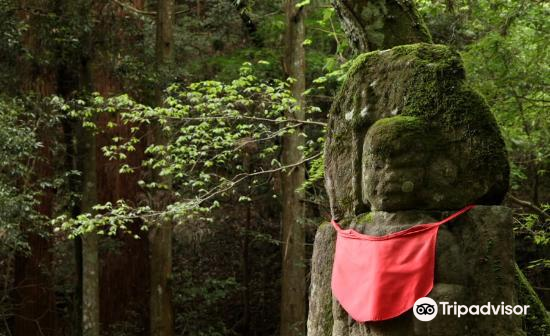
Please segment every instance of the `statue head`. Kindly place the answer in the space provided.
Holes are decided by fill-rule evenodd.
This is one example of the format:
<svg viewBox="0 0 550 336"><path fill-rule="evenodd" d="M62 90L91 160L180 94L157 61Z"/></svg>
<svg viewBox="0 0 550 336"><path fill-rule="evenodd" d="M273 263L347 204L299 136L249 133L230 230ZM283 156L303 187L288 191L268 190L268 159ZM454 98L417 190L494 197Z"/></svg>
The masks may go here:
<svg viewBox="0 0 550 336"><path fill-rule="evenodd" d="M363 142L362 165L362 196L364 202L370 204L374 210L392 211L422 208L460 207L465 201L460 198L453 198L453 189L460 186L459 175L461 162L455 162L456 156L448 154L454 147L435 129L431 129L428 123L416 117L398 116L379 120L368 131Z"/></svg>
<svg viewBox="0 0 550 336"><path fill-rule="evenodd" d="M456 209L475 202L490 193L498 176L493 176L490 171L482 171L490 167L484 160L499 159L498 151L496 157L487 148L495 147L491 138L486 139L482 135L468 134L461 132L446 132L435 123L431 123L421 118L412 116L396 116L378 120L367 131L364 139L362 151L362 201L370 205L373 210L393 211L417 209Z"/></svg>
<svg viewBox="0 0 550 336"><path fill-rule="evenodd" d="M419 209L452 210L471 204L500 204L507 191L509 168L504 143L495 120L483 98L467 85L460 55L443 45L416 44L360 55L353 64L330 112L325 150L325 180L331 203L332 215L336 218L358 215L369 210L393 211Z"/></svg>

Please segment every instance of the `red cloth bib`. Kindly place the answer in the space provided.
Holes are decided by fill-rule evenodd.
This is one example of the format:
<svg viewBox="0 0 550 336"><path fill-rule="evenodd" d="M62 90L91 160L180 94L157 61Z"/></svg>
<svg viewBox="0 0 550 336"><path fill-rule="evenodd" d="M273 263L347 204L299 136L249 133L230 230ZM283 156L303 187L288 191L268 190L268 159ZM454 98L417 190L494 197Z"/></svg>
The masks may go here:
<svg viewBox="0 0 550 336"><path fill-rule="evenodd" d="M337 237L331 285L333 294L341 305L352 318L359 322L386 320L400 315L413 307L416 300L427 295L433 287L435 262L436 240L439 227L443 224L472 209L475 205L470 205L439 222L427 224L418 224L407 229L383 236L373 236L362 234L352 229L343 230L333 219L332 224L337 232Z"/></svg>

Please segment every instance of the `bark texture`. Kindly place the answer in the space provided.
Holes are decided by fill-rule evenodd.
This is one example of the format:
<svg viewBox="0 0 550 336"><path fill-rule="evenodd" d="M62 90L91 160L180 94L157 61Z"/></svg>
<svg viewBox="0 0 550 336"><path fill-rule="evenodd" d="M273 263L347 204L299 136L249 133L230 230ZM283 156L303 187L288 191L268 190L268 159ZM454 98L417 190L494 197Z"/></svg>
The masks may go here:
<svg viewBox="0 0 550 336"><path fill-rule="evenodd" d="M151 336L171 336L174 332L174 323L172 301L172 293L170 283L172 275L172 234L173 224L170 217L161 218L151 230L149 235L151 260L150 277L151 281L150 296ZM157 15L156 54L158 66L158 71L162 74L168 70L173 61L173 44L174 8L175 4L174 0L159 0L157 4ZM160 176L158 181L167 186L169 190L157 192L154 202L157 209L164 209L170 202L171 178ZM165 144L166 140L159 124L153 131L154 142L158 144ZM159 106L163 103L161 87L160 85L157 92L157 102Z"/></svg>
<svg viewBox="0 0 550 336"><path fill-rule="evenodd" d="M150 237L151 263L151 287L150 300L151 322L151 335L158 336L168 336L173 335L173 319L171 282L172 266L172 223L168 220L160 223L160 227L151 230Z"/></svg>
<svg viewBox="0 0 550 336"><path fill-rule="evenodd" d="M99 265L98 235L93 231L82 236L82 336L100 336L100 292L99 277L100 263ZM82 212L92 212L92 207L97 204L96 142L96 138L92 131L81 128L79 134L77 135L79 144L79 152L81 159L82 183L82 193L81 208Z"/></svg>
<svg viewBox="0 0 550 336"><path fill-rule="evenodd" d="M422 42L431 42L431 36L421 17L417 11L413 0L331 0L337 12L344 30L350 42L351 47L358 53L382 49L388 49L398 45Z"/></svg>
<svg viewBox="0 0 550 336"><path fill-rule="evenodd" d="M100 282L100 311L101 329L103 333L122 323L127 323L141 332L135 336L148 335L149 331L149 248L147 233L139 230L143 223L137 220L129 225L129 229L138 234L142 239L136 239L124 233L107 239L116 241L120 248L114 249L100 249L99 257L101 261ZM139 168L132 174L119 174L120 166L125 163L132 167L139 167L144 158L145 140L136 145L136 150L130 153L124 162L110 160L103 155L99 148L110 145L113 137L126 138L132 135L131 128L138 125L122 123L119 115L111 113L104 113L98 116L97 124L102 133L97 135L96 144L96 160L98 203L115 202L121 198L130 204L138 204L144 196L138 185L143 173ZM102 20L90 34L87 50L83 52L83 65L87 68L91 90L99 92L104 98L124 92L124 85L112 67L105 63L105 56L94 45L103 42L101 34L110 34L119 28L117 21L123 20L127 13L123 9L113 13L115 20L110 16L101 15L103 4L99 2L89 2L90 17L96 17ZM115 34L116 44L120 46L138 44L141 37L125 31L119 31ZM132 0L133 6L138 9L144 9L144 0ZM137 136L141 139L145 138L143 129ZM106 127L109 122L116 123L117 127Z"/></svg>
<svg viewBox="0 0 550 336"><path fill-rule="evenodd" d="M56 336L57 322L53 278L51 268L52 264L51 241L44 235L39 235L33 226L41 223L26 223L23 227L30 250L29 253L15 255L14 268L14 296L15 308L11 331L14 335L37 336ZM42 18L29 8L47 9L53 6L52 0L18 0L17 4L19 9L17 13L19 18L27 27L21 38L21 44L32 57L21 56L17 61L17 69L20 76L20 91L25 94L35 94L39 97L44 97L55 93L57 89L57 82L56 69L51 65L41 64L39 60L46 57L48 50L42 47L40 38ZM36 181L51 178L54 173L52 152L50 147L57 131L53 129L42 129L37 136L44 145L38 154L40 158L36 161L32 179ZM38 198L39 204L36 210L47 218L51 217L54 204L54 191L47 187Z"/></svg>
<svg viewBox="0 0 550 336"><path fill-rule="evenodd" d="M304 214L303 193L296 190L303 184L305 177L305 165L298 165L281 173L282 191L282 239L283 243L282 260L281 305L281 315L280 336L298 336L305 334L306 306L305 231L303 223ZM296 6L300 1L288 0L285 3L285 13L286 17L284 66L287 76L293 78L292 93L300 109L294 113L285 116L289 119L305 119L305 101L302 95L305 89L305 53L303 42L305 37L304 8ZM299 148L304 145L304 138L300 134L302 129L296 129L294 133L285 135L282 141L282 165L293 165L303 159L302 154Z"/></svg>

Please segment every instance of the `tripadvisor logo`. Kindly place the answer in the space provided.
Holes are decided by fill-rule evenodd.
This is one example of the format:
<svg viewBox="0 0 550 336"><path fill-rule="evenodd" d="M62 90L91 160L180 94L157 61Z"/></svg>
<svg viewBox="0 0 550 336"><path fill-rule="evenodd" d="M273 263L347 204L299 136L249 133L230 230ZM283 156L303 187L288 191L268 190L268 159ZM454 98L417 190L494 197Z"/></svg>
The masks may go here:
<svg viewBox="0 0 550 336"><path fill-rule="evenodd" d="M433 320L440 310L442 315L453 315L459 317L466 315L526 315L530 306L528 305L505 305L504 301L499 304L494 305L490 302L484 305L472 305L468 306L455 303L443 302L439 302L439 309L437 303L432 299L428 297L423 297L416 301L413 307L413 312L416 318L421 321L429 321Z"/></svg>
<svg viewBox="0 0 550 336"><path fill-rule="evenodd" d="M430 321L434 319L438 312L438 307L436 302L432 299L428 297L419 298L415 303L413 307L413 312L416 318L421 321Z"/></svg>

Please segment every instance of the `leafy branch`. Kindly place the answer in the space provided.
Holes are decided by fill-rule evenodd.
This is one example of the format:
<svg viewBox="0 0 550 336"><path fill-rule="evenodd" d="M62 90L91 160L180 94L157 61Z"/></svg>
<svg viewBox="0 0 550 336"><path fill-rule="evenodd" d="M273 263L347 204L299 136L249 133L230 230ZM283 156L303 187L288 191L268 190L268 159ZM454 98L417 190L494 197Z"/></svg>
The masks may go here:
<svg viewBox="0 0 550 336"><path fill-rule="evenodd" d="M138 103L126 95L108 98L97 95L72 102L58 101L58 107L96 131L100 131L93 121L99 113L116 113L119 117L116 122L131 126L129 135L112 137L112 142L102 148L104 156L120 164L119 173L133 173L137 168L146 173L138 183L145 197L143 206L132 206L121 200L115 204L107 203L94 207L95 214L82 214L73 219L62 215L53 221L59 231L68 231L71 236L93 231L103 234L130 233L129 224L138 218L146 223L158 222L150 219L169 216L175 223L190 217L209 220L208 214L212 209L220 206L221 199L236 191L243 182L252 179L249 188L260 188L255 177L272 176L321 158L326 122L283 118L298 107L290 92L288 83L281 81L266 82L254 76L250 63L243 65L241 77L227 83L208 81L194 83L184 87L173 85L166 89L165 107L153 107ZM298 133L307 140L301 148L303 160L287 165L279 163L280 137L290 133ZM125 162L150 130L149 124L161 124L168 142L162 144L150 143L145 150L146 158L137 166ZM159 192L174 200L169 205L159 209L154 206ZM153 175L171 176L171 186L159 184ZM304 126L315 126L316 140L310 138ZM307 113L319 112L318 108L310 106ZM315 179L319 179L318 164L311 164L316 167ZM253 162L254 170L249 172L249 162ZM112 121L106 128L117 127ZM185 195L198 195L191 198Z"/></svg>

